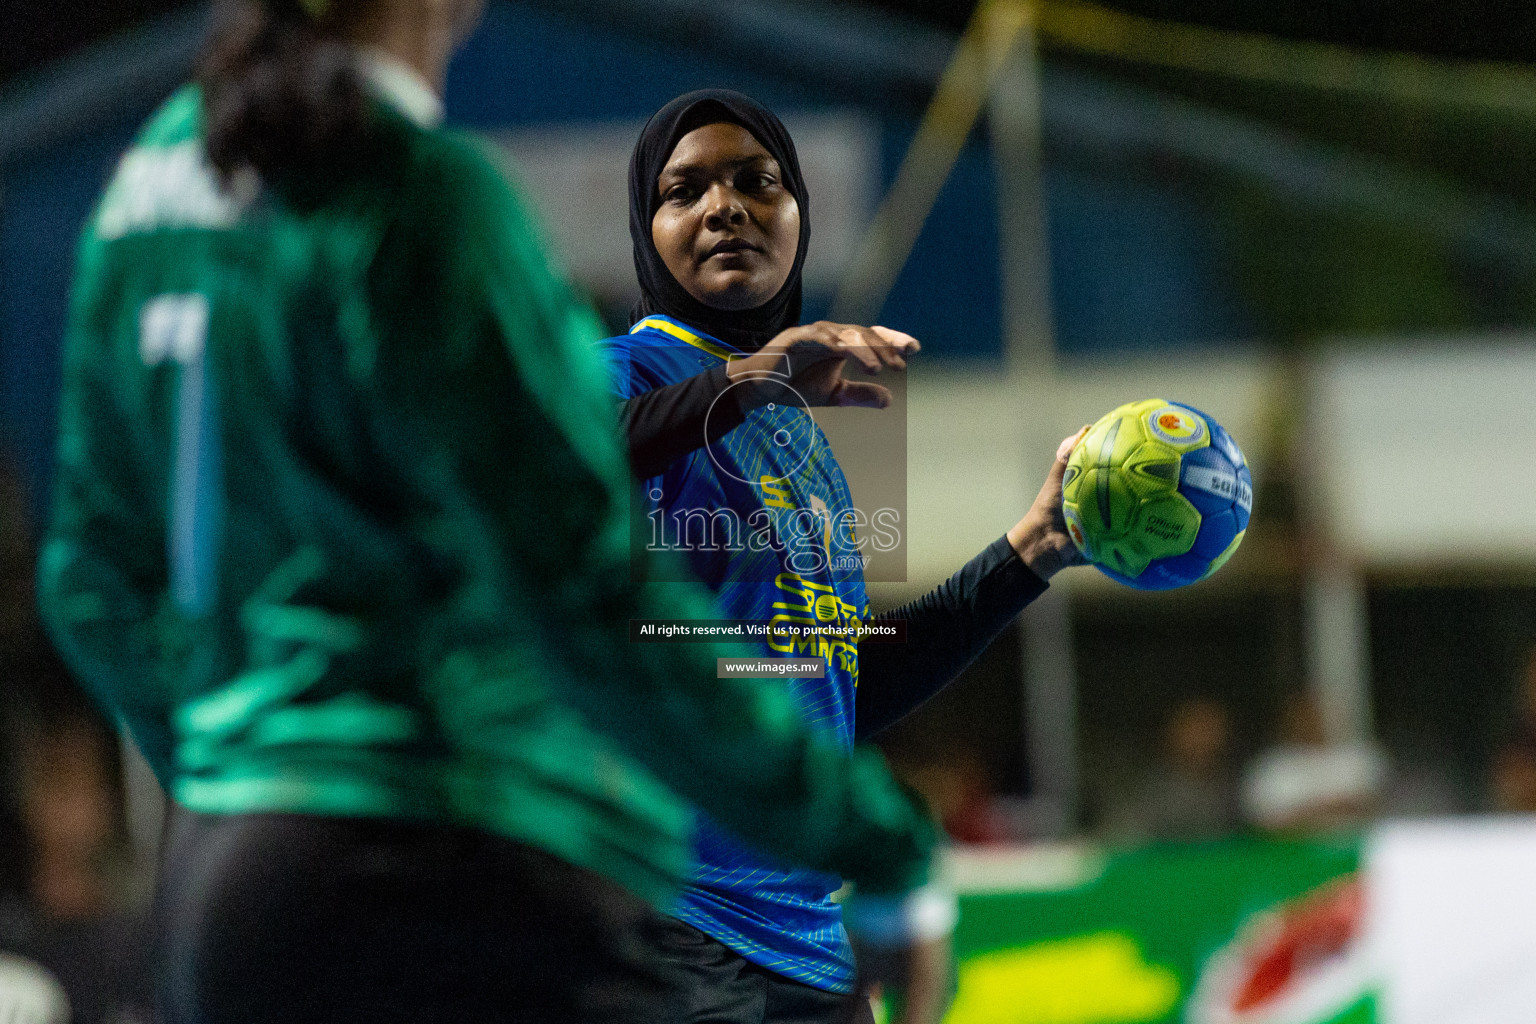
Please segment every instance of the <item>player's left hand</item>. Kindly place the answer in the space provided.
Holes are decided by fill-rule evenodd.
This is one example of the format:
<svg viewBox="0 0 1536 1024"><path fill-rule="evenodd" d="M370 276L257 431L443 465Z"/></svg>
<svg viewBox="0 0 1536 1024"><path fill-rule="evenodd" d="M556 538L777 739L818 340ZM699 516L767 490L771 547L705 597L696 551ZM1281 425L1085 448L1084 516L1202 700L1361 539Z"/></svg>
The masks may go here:
<svg viewBox="0 0 1536 1024"><path fill-rule="evenodd" d="M735 392L744 412L775 401L786 402L785 385L789 386L795 399L809 406L852 406L886 408L893 402L890 389L870 381L851 380L844 377L845 368L853 366L872 376L886 370L905 371L908 357L920 351L920 343L910 335L881 326L867 327L821 321L784 330L751 356L731 361L726 372L733 382L748 384Z"/></svg>
<svg viewBox="0 0 1536 1024"><path fill-rule="evenodd" d="M1085 425L1080 431L1062 441L1058 448L1055 460L1045 481L1027 513L1007 534L1008 540L1023 562L1042 580L1047 580L1064 567L1085 564L1085 560L1074 544L1068 532L1063 510L1063 482L1067 464L1073 449L1090 428Z"/></svg>

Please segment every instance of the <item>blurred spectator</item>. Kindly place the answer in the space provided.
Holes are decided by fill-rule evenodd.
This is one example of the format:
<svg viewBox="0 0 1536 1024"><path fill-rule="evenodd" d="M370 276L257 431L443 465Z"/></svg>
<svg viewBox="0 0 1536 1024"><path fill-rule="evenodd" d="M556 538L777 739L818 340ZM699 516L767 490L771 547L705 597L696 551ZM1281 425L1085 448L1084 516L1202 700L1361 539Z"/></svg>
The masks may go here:
<svg viewBox="0 0 1536 1024"><path fill-rule="evenodd" d="M1524 664L1515 695L1512 725L1504 731L1504 737L1494 755L1491 766L1491 802L1495 810L1507 813L1536 813L1536 646L1532 646Z"/></svg>
<svg viewBox="0 0 1536 1024"><path fill-rule="evenodd" d="M1512 735L1518 739L1536 745L1536 646L1533 646L1528 654L1517 689L1514 713L1515 721Z"/></svg>
<svg viewBox="0 0 1536 1024"><path fill-rule="evenodd" d="M109 875L117 830L114 821L110 741L96 723L82 715L70 714L61 721L45 724L39 733L23 737L19 776L23 825L30 844L29 893L35 907L45 916L57 920L78 920L106 913L113 901Z"/></svg>
<svg viewBox="0 0 1536 1024"><path fill-rule="evenodd" d="M980 756L971 750L948 750L907 765L901 773L900 778L922 796L950 838L959 843L970 844L1001 843L1018 837L1012 836L1007 822L998 805L992 775Z"/></svg>
<svg viewBox="0 0 1536 1024"><path fill-rule="evenodd" d="M75 685L40 630L33 602L34 555L25 491L0 454L0 1021L48 1024L129 1024L149 1020L147 931L141 914L124 903L126 855L116 737Z"/></svg>
<svg viewBox="0 0 1536 1024"><path fill-rule="evenodd" d="M1124 842L1163 840L1197 841L1222 837L1235 831L1239 823L1237 791L1230 758L1230 719L1225 705L1212 698L1194 697L1175 705L1163 727L1158 760L1125 795L1120 806L1109 811L1105 828L1111 839Z"/></svg>
<svg viewBox="0 0 1536 1024"><path fill-rule="evenodd" d="M1492 773L1493 803L1496 810L1507 813L1536 813L1536 736L1518 736L1508 740L1495 755Z"/></svg>
<svg viewBox="0 0 1536 1024"><path fill-rule="evenodd" d="M1243 782L1242 800L1244 813L1252 824L1271 832L1325 832L1362 826L1379 808L1388 775L1386 759L1375 745L1365 742L1329 742L1319 705L1309 693L1292 694L1285 707L1279 743L1259 756L1249 768Z"/></svg>
<svg viewBox="0 0 1536 1024"><path fill-rule="evenodd" d="M50 976L66 996L71 1024L127 1024L149 1020L148 934L143 917L124 901L125 845L115 738L78 696L61 684L51 689L34 682L35 701L24 719L25 728L17 743L20 818L28 849L27 878L23 894L0 906L0 951L28 966L32 976ZM26 991L42 991L29 982Z"/></svg>

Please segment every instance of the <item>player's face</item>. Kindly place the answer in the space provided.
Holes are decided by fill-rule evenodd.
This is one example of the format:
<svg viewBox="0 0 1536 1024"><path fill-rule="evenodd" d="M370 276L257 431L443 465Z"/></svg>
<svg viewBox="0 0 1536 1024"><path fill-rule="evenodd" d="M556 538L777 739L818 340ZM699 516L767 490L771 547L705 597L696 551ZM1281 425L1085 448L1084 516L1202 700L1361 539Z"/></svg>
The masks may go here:
<svg viewBox="0 0 1536 1024"><path fill-rule="evenodd" d="M764 305L783 287L794 265L800 232L800 211L794 196L784 187L780 165L749 132L736 124L716 123L691 131L679 141L656 183L662 202L652 221L652 236L658 253L679 284L700 303L722 310L748 310Z"/></svg>

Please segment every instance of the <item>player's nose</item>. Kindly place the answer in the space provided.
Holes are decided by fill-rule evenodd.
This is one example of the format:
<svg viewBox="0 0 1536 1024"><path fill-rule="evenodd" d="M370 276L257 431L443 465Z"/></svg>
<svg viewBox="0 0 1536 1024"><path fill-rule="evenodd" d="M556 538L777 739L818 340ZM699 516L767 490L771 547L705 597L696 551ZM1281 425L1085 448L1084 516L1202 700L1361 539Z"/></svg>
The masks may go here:
<svg viewBox="0 0 1536 1024"><path fill-rule="evenodd" d="M726 224L738 224L746 221L746 210L739 194L733 188L717 183L705 195L705 226L715 230Z"/></svg>

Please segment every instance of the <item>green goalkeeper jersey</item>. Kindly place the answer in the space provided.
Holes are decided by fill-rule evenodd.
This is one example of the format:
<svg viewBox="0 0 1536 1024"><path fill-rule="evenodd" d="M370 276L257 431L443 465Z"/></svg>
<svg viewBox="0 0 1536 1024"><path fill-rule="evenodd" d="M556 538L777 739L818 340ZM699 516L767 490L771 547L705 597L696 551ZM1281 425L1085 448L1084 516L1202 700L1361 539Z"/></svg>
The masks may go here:
<svg viewBox="0 0 1536 1024"><path fill-rule="evenodd" d="M552 271L502 169L478 142L414 122L388 106L378 108L380 147L365 173L278 190L238 177L221 185L203 157L201 93L189 86L165 104L123 159L81 241L68 335L55 511L39 574L43 615L77 673L120 716L177 802L203 813L287 812L392 816L484 827L600 871L659 903L685 868L691 814L675 790L771 853L890 889L923 877L928 829L871 752L849 756L805 727L783 685L716 678L716 644L630 644L628 619L712 617L705 592L679 584L646 584L645 551L632 552L628 473L593 341L603 332Z"/></svg>

